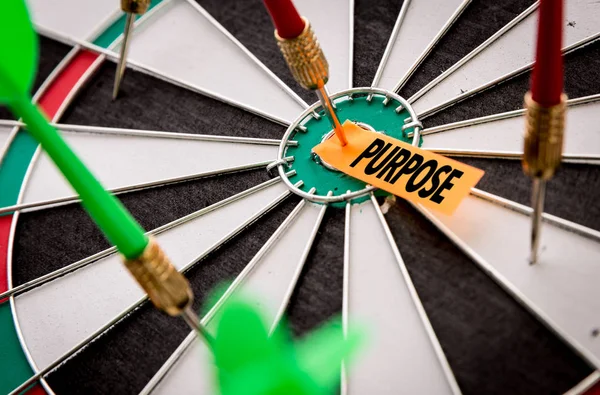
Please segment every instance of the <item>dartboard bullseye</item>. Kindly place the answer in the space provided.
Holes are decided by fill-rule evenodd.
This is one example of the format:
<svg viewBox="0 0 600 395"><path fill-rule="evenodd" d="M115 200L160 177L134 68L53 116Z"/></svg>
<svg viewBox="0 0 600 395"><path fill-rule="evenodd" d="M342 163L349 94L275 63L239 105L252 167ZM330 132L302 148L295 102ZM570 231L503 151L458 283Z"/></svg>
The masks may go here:
<svg viewBox="0 0 600 395"><path fill-rule="evenodd" d="M368 195L376 189L350 176L341 173L322 161L311 149L332 134L331 126L323 117L315 118L314 112L324 113L319 103L309 108L296 120L290 126L282 139L276 164L280 175L288 187L302 197L315 202L332 203L338 207L345 207L345 201L361 202L369 199ZM416 115L406 100L391 92L370 88L356 88L351 90L337 93L331 96L339 119L342 123L347 120L354 122L369 130L386 134L408 143L413 142L412 134L421 127ZM299 188L292 185L300 179L304 183ZM294 169L294 175L288 179L285 173ZM297 141L297 145L289 146L289 140ZM312 188L316 189L315 193L307 193ZM420 145L422 139L417 138Z"/></svg>
<svg viewBox="0 0 600 395"><path fill-rule="evenodd" d="M196 394L279 393L382 394L596 394L600 387L600 204L600 90L600 3L583 0L518 0L507 2L468 0L293 0L238 1L210 0L5 0L0 6L0 117L0 394ZM342 171L315 152L323 141L353 147L345 122L356 130L486 171L451 215L375 187ZM40 143L39 125L57 130L74 154L108 192L121 201L141 230L125 231L110 209L100 210L108 219L100 230L85 211L87 196L73 189L59 158ZM30 69L22 56L29 54L7 6L26 4L34 30L40 38L39 66L33 87L7 101L7 82ZM36 107L46 117L29 122ZM175 302L155 296L185 295ZM107 221L122 238L106 233Z"/></svg>

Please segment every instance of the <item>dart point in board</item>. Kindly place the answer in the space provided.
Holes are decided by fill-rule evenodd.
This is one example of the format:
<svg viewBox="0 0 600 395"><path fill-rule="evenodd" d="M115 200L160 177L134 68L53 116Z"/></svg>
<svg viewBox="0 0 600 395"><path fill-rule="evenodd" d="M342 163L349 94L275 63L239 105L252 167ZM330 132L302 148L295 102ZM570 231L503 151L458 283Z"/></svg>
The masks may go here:
<svg viewBox="0 0 600 395"><path fill-rule="evenodd" d="M126 18L120 55L116 69L114 82L112 99L116 100L118 96L121 82L123 78L126 67L127 57L130 42L136 15L144 14L149 8L151 0L121 0L121 10L126 13Z"/></svg>
<svg viewBox="0 0 600 395"><path fill-rule="evenodd" d="M522 164L525 174L532 178L533 182L532 203L533 212L530 239L530 264L536 264L538 260L538 254L541 230L541 222L544 205L547 181L553 177L561 162L563 146L564 128L567 96L563 93L563 67L562 48L564 15L563 8L563 0L541 0L539 8L536 49L536 57L533 69L530 90L525 96L526 119L524 145Z"/></svg>

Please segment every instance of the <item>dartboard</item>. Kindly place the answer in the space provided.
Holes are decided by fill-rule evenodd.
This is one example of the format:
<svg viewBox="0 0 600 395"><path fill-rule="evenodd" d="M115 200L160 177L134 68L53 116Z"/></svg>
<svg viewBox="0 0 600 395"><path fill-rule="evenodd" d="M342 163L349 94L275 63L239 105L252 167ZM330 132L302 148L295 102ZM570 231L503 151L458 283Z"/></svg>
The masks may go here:
<svg viewBox="0 0 600 395"><path fill-rule="evenodd" d="M112 100L112 86L125 20L117 0L28 0L28 5L42 45L34 99L107 189L116 194L189 279L195 294L194 308L211 331L210 292L224 283L255 296L275 327L283 319L299 339L334 316L341 316L346 327L359 323L367 329L368 341L354 362L340 370L339 392L351 394L523 394L592 393L600 373L600 190L600 3L587 0L566 0L565 37L565 90L568 100L563 164L548 186L538 265L528 264L531 180L522 173L523 97L528 88L534 49L537 4L531 1L441 0L295 0L300 12L310 21L331 66L328 88L341 121L349 120L365 128L406 138L420 131L420 147L485 170L485 176L451 216L390 196L332 169L310 151L332 131L314 94L302 89L293 79L277 47L269 16L260 1L156 0L136 22L120 96ZM77 196L35 141L5 109L0 109L0 391L7 394L26 382L25 393L185 394L213 393L215 385L209 350L183 322L154 309L124 267L119 257L81 207Z"/></svg>

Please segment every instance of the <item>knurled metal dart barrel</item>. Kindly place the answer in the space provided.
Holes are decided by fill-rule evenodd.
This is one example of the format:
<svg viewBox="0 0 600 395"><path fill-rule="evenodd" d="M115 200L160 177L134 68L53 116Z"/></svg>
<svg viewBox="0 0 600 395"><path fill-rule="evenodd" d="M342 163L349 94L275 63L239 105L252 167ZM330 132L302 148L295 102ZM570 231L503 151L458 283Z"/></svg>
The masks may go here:
<svg viewBox="0 0 600 395"><path fill-rule="evenodd" d="M169 259L154 239L150 238L148 244L140 256L133 259L124 259L125 265L138 283L146 292L154 306L172 316L180 315L186 308L190 306L193 300L193 294L187 279L173 266Z"/></svg>
<svg viewBox="0 0 600 395"><path fill-rule="evenodd" d="M126 65L126 61L130 39L131 34L135 20L135 16L143 14L146 12L150 4L150 0L121 0L121 8L126 14L126 19L124 31L124 36L121 47L120 57L117 65L113 90L113 101L117 98L121 82L124 75Z"/></svg>
<svg viewBox="0 0 600 395"><path fill-rule="evenodd" d="M546 182L553 177L561 162L563 146L563 140L566 104L566 95L562 93L563 77L562 43L563 9L563 0L541 0L539 10L538 32L536 47L536 61L534 65L531 84L531 90L525 95L526 123L522 163L525 174L533 179L532 207L533 211L531 233L531 241L530 264L537 264L541 227L541 221L545 198Z"/></svg>
<svg viewBox="0 0 600 395"><path fill-rule="evenodd" d="M334 105L325 86L329 79L329 65L309 21L305 18L300 16L290 0L263 0L276 26L275 35L277 43L294 78L304 89L315 91L336 134L342 145L347 145L347 139L336 114Z"/></svg>

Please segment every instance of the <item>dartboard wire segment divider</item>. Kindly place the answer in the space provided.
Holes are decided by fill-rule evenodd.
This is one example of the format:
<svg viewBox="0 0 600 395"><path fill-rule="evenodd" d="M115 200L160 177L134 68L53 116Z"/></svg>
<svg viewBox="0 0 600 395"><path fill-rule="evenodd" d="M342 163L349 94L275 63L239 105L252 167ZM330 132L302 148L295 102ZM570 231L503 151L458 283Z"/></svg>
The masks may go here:
<svg viewBox="0 0 600 395"><path fill-rule="evenodd" d="M367 355L355 366L342 387L349 392L363 393L366 388L384 393L391 388L409 388L413 392L444 393L458 390L449 366L425 312L379 205L370 197L360 204L345 203L341 209L302 200L240 275L237 286L264 296L276 323L287 306L327 210L345 210L344 271L344 316L360 319L381 330ZM113 249L104 250L30 282L13 286L12 267L18 219L24 213L47 209L78 200L57 171L15 120L1 121L2 160L0 170L2 208L6 207L0 220L3 251L0 260L6 266L1 311L3 366L2 392L8 392L35 373L41 381L34 391L54 392L45 377L139 307L142 293L121 268ZM79 92L107 59L116 61L124 18L115 2L62 1L72 14L56 14L48 2L30 1L38 33L75 47L41 85L34 98L111 191L122 193L261 167L276 160L280 141L61 124L60 119ZM470 258L595 368L599 368L599 343L590 333L598 326L598 294L593 279L597 278L600 236L597 231L545 213L541 262L535 268L527 265L530 208L486 192L475 189L451 218L417 207ZM129 67L289 127L309 106L200 6L190 0L153 2L149 11L137 21L128 62ZM535 15L535 4L408 100L425 127L429 116L476 93L529 69L533 61L533 38ZM293 194L278 176L152 231L181 270L192 267ZM378 89L388 89L391 98L466 9L469 2L441 1L434 4L405 0L372 85L364 100ZM517 159L522 153L523 112L514 111L422 130L423 148L464 157ZM353 2L339 1L322 4L306 0L296 3L315 28L331 66L331 93L352 89ZM202 344L189 335L147 385L144 393L200 391L209 383ZM600 158L597 124L599 95L569 100L564 160L597 165ZM566 31L565 51L574 51L598 39L598 4L572 0L566 4L567 20L577 20L576 27ZM594 372L574 390L577 394L593 386L599 375ZM299 188L303 180L293 168L286 174ZM377 265L372 265L372 246L380 248ZM112 294L107 295L101 279L110 279ZM292 139L288 149L299 149L303 145ZM130 156L132 144L140 148L134 160ZM201 61L210 50L213 62Z"/></svg>

